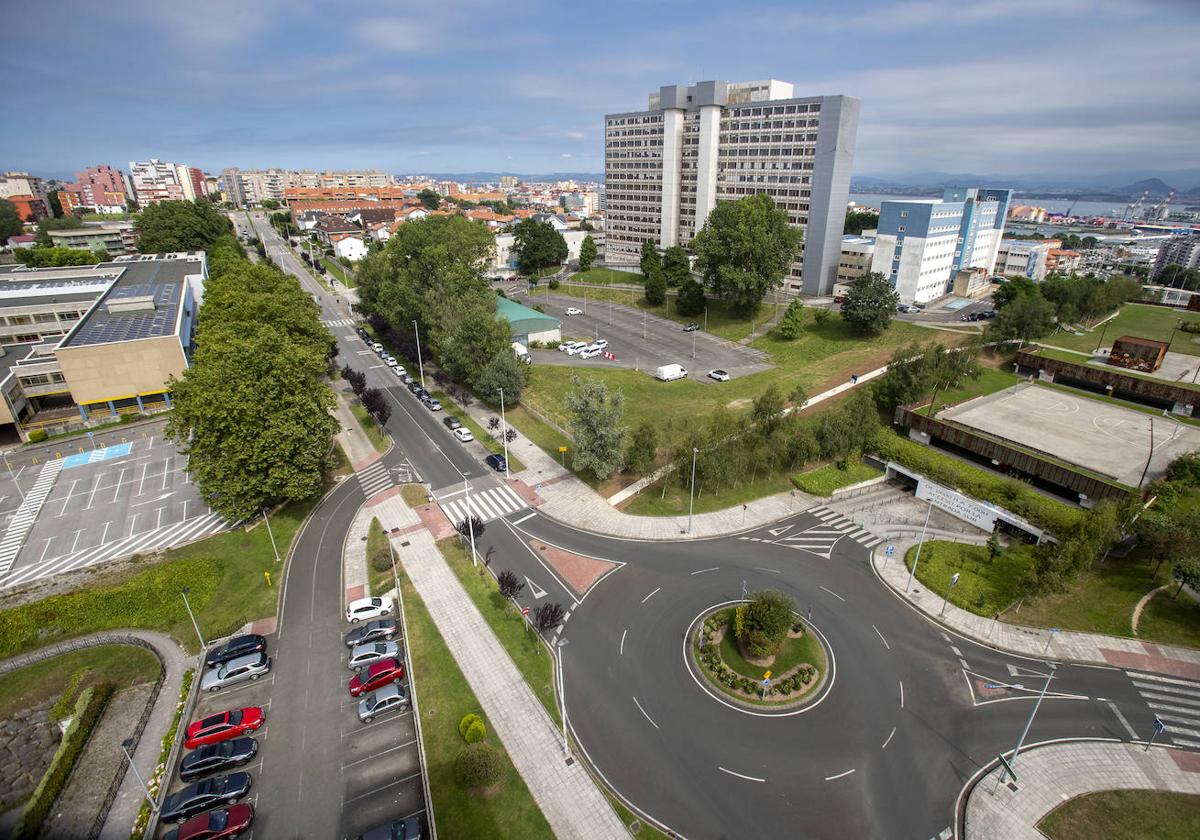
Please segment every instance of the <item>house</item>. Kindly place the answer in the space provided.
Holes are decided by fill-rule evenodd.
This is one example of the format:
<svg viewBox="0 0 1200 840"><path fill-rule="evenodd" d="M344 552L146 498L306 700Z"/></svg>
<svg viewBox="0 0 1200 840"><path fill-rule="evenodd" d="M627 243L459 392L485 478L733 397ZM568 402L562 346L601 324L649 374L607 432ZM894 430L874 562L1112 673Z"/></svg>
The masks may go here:
<svg viewBox="0 0 1200 840"><path fill-rule="evenodd" d="M362 232L357 225L340 216L329 215L323 217L317 221L313 229L321 242L328 246L333 244L334 239L339 235L352 234L358 234Z"/></svg>
<svg viewBox="0 0 1200 840"><path fill-rule="evenodd" d="M356 262L367 256L368 250L362 238L351 235L344 235L337 238L332 244L336 255L341 258Z"/></svg>
<svg viewBox="0 0 1200 840"><path fill-rule="evenodd" d="M321 211L315 210L303 212L295 215L295 224L300 230L311 231L316 227L318 221L328 215Z"/></svg>
<svg viewBox="0 0 1200 840"><path fill-rule="evenodd" d="M561 323L558 319L522 305L506 298L497 296L496 301L496 319L508 322L512 340L528 347L531 341L552 342L561 341Z"/></svg>
<svg viewBox="0 0 1200 840"><path fill-rule="evenodd" d="M367 226L367 232L371 237L380 242L385 243L390 239L392 226L387 223L379 223Z"/></svg>
<svg viewBox="0 0 1200 840"><path fill-rule="evenodd" d="M360 208L343 215L349 221L364 227L383 222L390 223L396 219L398 211L392 208Z"/></svg>
<svg viewBox="0 0 1200 840"><path fill-rule="evenodd" d="M7 242L7 246L9 250L17 248L30 248L35 246L35 236L31 234L18 234L8 238Z"/></svg>

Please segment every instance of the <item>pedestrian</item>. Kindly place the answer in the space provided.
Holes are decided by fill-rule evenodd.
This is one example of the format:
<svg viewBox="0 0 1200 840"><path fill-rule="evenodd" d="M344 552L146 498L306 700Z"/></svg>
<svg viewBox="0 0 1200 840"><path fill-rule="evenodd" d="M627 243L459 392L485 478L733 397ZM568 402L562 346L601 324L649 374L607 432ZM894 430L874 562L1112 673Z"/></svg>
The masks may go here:
<svg viewBox="0 0 1200 840"><path fill-rule="evenodd" d="M857 384L858 378L857 374L852 374L851 377L851 382L852 386Z"/></svg>

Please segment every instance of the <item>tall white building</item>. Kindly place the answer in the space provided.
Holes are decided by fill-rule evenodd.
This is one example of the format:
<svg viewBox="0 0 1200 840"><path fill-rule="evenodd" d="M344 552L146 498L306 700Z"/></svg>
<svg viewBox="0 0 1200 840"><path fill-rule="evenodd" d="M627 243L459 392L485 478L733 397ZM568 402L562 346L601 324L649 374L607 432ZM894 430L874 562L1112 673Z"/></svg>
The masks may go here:
<svg viewBox="0 0 1200 840"><path fill-rule="evenodd" d="M649 95L649 110L606 115L605 128L607 261L637 263L642 242L651 240L658 248L689 244L717 202L762 193L769 195L806 234L802 253L785 278L784 288L791 293L827 294L836 280L858 119L859 100L844 96L795 97L793 84L776 80L733 83L713 81L663 87Z"/></svg>
<svg viewBox="0 0 1200 840"><path fill-rule="evenodd" d="M130 162L130 183L139 205L143 206L169 200L185 200L186 196L178 166L174 163L162 162L156 159L144 162Z"/></svg>

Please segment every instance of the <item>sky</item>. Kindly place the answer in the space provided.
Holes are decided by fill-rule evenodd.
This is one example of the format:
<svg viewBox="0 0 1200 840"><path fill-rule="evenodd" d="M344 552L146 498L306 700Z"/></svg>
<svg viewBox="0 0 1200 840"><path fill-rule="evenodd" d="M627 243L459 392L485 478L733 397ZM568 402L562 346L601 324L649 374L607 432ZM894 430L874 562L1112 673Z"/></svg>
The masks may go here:
<svg viewBox="0 0 1200 840"><path fill-rule="evenodd" d="M603 172L603 114L646 108L646 95L660 86L715 78L733 81L772 78L795 82L797 95L846 94L862 100L854 173L892 177L925 172L1019 173L1109 182L1132 173L1175 175L1184 188L1200 185L1200 0L855 0L851 2L712 2L708 0L584 3L534 0L443 0L433 3L312 0L51 0L10 9L0 35L0 86L6 126L0 133L0 167L63 177L86 165L158 158L203 167L378 168L397 173L494 171L531 172Z"/></svg>

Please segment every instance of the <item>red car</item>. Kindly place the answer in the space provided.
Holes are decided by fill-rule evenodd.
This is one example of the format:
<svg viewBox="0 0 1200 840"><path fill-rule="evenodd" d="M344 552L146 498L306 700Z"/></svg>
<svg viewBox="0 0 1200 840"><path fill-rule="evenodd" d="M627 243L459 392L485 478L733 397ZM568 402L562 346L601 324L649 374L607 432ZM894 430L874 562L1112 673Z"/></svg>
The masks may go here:
<svg viewBox="0 0 1200 840"><path fill-rule="evenodd" d="M239 803L195 816L167 834L162 840L217 840L236 837L250 827L254 819L253 805L247 803Z"/></svg>
<svg viewBox="0 0 1200 840"><path fill-rule="evenodd" d="M265 715L261 707L247 707L239 709L223 711L192 723L187 730L185 744L186 749L193 749L202 745L216 743L247 734L261 727L265 721Z"/></svg>
<svg viewBox="0 0 1200 840"><path fill-rule="evenodd" d="M352 697L358 697L363 694L381 687L389 683L400 683L405 675L404 665L395 658L390 658L374 663L351 679L349 686L349 691Z"/></svg>

